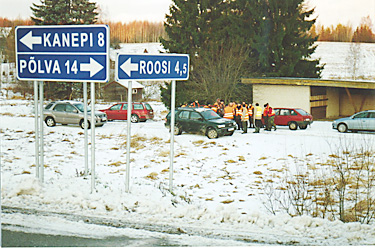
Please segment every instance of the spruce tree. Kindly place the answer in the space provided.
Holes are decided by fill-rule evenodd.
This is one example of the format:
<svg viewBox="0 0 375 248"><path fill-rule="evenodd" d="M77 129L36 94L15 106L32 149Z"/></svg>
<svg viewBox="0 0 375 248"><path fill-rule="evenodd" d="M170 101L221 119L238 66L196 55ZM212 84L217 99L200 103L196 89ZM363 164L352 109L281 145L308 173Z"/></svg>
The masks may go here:
<svg viewBox="0 0 375 248"><path fill-rule="evenodd" d="M34 2L32 7L30 7L33 13L32 19L36 25L68 25L89 24L93 24L97 22L97 17L98 13L96 12L97 8L96 3L89 2L88 0L40 0L42 4L35 4ZM45 88L46 98L57 99L70 99L80 97L82 96L82 83L51 82L46 82L47 84Z"/></svg>
<svg viewBox="0 0 375 248"><path fill-rule="evenodd" d="M303 0L237 0L233 1L221 0L173 0L174 4L170 8L170 14L166 16L165 28L169 39L161 39L162 44L169 52L190 54L191 63L190 78L188 82L180 84L176 92L187 97L195 92L199 92L192 81L197 81L202 74L201 69L206 73L210 73L205 67L196 65L202 65L201 61L215 63L220 67L219 59L221 49L229 50L235 45L241 47L248 55L245 62L241 64L242 77L303 77L318 78L322 69L319 65L319 60L312 60L311 55L317 47L313 45L318 37L312 37L308 32L315 22L311 17L314 11L305 9ZM230 83L239 84L240 78ZM222 94L214 97L226 98ZM179 95L178 99L187 98ZM215 46L218 50L210 49ZM212 89L213 95L216 89Z"/></svg>
<svg viewBox="0 0 375 248"><path fill-rule="evenodd" d="M33 7L30 7L33 13L32 19L36 25L61 25L84 24L93 24L97 22L97 17L98 13L96 12L97 8L96 3L89 2L88 0L40 0L41 4L40 5L33 3Z"/></svg>

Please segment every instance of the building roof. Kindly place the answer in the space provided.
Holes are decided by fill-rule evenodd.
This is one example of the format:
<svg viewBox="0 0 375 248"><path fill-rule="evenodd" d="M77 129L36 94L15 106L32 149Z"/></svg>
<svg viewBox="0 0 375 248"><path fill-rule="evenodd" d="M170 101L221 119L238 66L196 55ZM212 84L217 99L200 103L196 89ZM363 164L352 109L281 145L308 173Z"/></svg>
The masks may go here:
<svg viewBox="0 0 375 248"><path fill-rule="evenodd" d="M113 81L109 83L104 86L104 88L108 87L108 86L113 84L116 83L122 86L127 89L128 87L128 83L126 82L121 82ZM132 81L132 88L135 89L139 89L144 88L144 86L138 82L136 81Z"/></svg>
<svg viewBox="0 0 375 248"><path fill-rule="evenodd" d="M351 80L325 80L321 79L301 78L241 78L241 82L245 84L252 84L275 85L282 85L305 86L316 86L331 87L346 88L369 89L375 89L375 81L370 81L372 80L367 81Z"/></svg>

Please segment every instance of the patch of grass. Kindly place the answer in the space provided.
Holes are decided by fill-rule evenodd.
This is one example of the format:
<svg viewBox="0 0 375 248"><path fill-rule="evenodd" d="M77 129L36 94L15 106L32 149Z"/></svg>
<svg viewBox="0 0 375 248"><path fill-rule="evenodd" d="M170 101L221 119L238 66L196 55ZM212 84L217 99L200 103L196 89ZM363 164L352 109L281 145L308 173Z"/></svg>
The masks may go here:
<svg viewBox="0 0 375 248"><path fill-rule="evenodd" d="M145 177L152 180L157 180L158 178L158 173L154 172L151 172L150 174Z"/></svg>
<svg viewBox="0 0 375 248"><path fill-rule="evenodd" d="M204 140L199 140L191 142L196 146L199 146L203 144L204 142Z"/></svg>

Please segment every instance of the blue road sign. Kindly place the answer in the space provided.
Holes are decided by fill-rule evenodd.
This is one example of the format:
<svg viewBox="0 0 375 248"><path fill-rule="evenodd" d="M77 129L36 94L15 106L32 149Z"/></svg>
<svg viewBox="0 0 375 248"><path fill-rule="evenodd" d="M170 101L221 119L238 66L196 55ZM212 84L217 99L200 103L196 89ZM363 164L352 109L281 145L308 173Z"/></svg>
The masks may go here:
<svg viewBox="0 0 375 248"><path fill-rule="evenodd" d="M107 82L109 77L109 29L107 25L60 25L58 26L20 26L16 28L16 56L17 78L21 80L52 81L63 81L80 82L84 81L97 82Z"/></svg>
<svg viewBox="0 0 375 248"><path fill-rule="evenodd" d="M189 76L189 55L183 54L168 54L152 55L144 54L140 55L130 54L118 54L116 61L116 81L127 80L156 81L159 80L187 80Z"/></svg>

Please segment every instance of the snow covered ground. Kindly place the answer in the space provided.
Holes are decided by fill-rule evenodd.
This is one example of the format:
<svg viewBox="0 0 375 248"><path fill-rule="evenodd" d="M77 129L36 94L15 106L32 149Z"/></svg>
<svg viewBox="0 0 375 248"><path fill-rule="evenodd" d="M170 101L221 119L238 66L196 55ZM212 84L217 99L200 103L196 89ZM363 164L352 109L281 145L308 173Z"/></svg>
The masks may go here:
<svg viewBox="0 0 375 248"><path fill-rule="evenodd" d="M130 193L125 193L126 144L127 124L122 121L109 122L96 130L96 191L90 194L91 176L83 176L84 166L84 149L83 130L76 126L44 127L45 169L45 182L41 185L35 176L35 158L33 102L28 100L11 100L1 99L0 105L1 175L1 202L4 210L12 208L22 208L37 212L31 214L6 212L2 214L3 228L10 230L25 230L32 232L74 235L97 238L111 236L130 235L136 237L163 235L179 240L183 246L231 246L259 244L274 245L375 245L375 224L346 223L307 216L292 217L282 212L272 215L265 207L264 178L282 176L285 167L295 167L294 161L308 157L315 161L325 161L345 139L354 144L375 144L375 134L357 133L342 134L332 129L330 122L315 122L305 130L292 131L285 127L279 127L277 131L267 132L242 134L237 130L232 137L223 137L213 140L198 134L184 134L175 137L175 153L173 195L169 191L169 170L170 134L164 126L165 107L159 102L151 102L156 114L155 120L131 125L131 134ZM97 109L105 108L105 105L96 105ZM135 227L143 230L128 229Z"/></svg>

